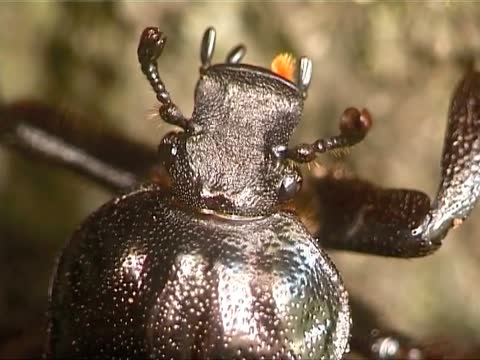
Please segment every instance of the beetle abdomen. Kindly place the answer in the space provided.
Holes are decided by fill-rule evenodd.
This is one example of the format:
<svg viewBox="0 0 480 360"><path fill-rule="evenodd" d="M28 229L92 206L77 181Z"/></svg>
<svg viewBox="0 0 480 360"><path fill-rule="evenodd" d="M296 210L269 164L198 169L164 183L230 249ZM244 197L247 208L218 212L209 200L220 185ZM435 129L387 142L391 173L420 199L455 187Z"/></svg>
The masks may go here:
<svg viewBox="0 0 480 360"><path fill-rule="evenodd" d="M155 187L149 187L111 201L91 216L74 235L60 259L52 290L50 330L50 352L53 357L105 357L200 358L328 358L340 358L347 346L350 322L347 296L338 273L324 252L314 244L311 237L295 217L286 213L278 213L261 219L229 220L207 215L200 215L176 207L168 195Z"/></svg>

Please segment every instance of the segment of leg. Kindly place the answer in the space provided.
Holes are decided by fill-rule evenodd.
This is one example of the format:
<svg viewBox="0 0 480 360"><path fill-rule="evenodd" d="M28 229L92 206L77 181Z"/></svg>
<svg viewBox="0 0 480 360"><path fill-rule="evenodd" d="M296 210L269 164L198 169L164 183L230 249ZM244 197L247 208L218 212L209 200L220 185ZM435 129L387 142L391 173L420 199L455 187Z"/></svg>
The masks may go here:
<svg viewBox="0 0 480 360"><path fill-rule="evenodd" d="M436 197L432 204L426 194L415 190L393 189L383 189L362 180L344 177L338 178L332 173L310 180L308 193L304 197L315 201L314 208L321 224L315 232L319 240L323 245L335 248L387 256L406 257L423 256L439 248L442 240L451 228L460 224L468 216L476 202L480 192L480 72L468 72L454 93L449 112L447 129L442 159L442 180Z"/></svg>
<svg viewBox="0 0 480 360"><path fill-rule="evenodd" d="M442 180L436 197L433 203L431 212L416 232L433 241L443 237L451 227L461 224L471 212L480 194L480 72L470 71L465 76L455 90L449 109L447 129L442 157L441 167Z"/></svg>
<svg viewBox="0 0 480 360"><path fill-rule="evenodd" d="M427 195L421 192L401 189L383 189L365 181L345 176L339 178L332 172L321 177L306 179L305 186L307 191L301 194L297 201L301 216L319 240L322 246L337 249L348 250L385 256L410 257L425 255L436 248L427 245L422 239L412 235L412 230L420 225L430 209L430 201Z"/></svg>
<svg viewBox="0 0 480 360"><path fill-rule="evenodd" d="M344 356L345 360L352 359L405 360L454 359L477 359L479 353L478 344L471 344L465 348L455 338L440 339L438 338L417 340L391 328L387 325L364 303L353 297L350 298L353 320L352 334L350 342L350 353Z"/></svg>
<svg viewBox="0 0 480 360"><path fill-rule="evenodd" d="M0 143L33 158L38 158L75 171L89 178L113 191L121 191L133 186L142 178L153 172L157 159L157 155L155 150L129 140L118 134L102 132L97 129L84 126L85 122L79 117L70 116L64 112L41 103L29 101L24 101L0 106Z"/></svg>

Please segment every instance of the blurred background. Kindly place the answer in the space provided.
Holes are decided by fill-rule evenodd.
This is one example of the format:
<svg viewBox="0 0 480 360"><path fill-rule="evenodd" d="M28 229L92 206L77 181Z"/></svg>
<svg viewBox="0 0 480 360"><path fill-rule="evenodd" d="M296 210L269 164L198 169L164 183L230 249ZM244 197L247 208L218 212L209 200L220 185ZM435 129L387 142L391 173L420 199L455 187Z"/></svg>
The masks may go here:
<svg viewBox="0 0 480 360"><path fill-rule="evenodd" d="M292 142L305 142L337 133L337 118L347 106L368 107L374 118L374 127L367 139L342 158L324 156L319 159L322 164L341 166L381 185L421 189L433 196L439 181L439 164L449 98L467 63L472 59L480 59L480 8L475 2L391 2L360 1L339 3L284 2L136 3L130 2L83 4L56 2L0 4L0 100L6 102L22 99L36 99L82 115L93 126L120 130L133 138L155 146L167 128L154 114L156 107L155 99L136 62L137 40L143 28L150 25L159 26L170 38L160 62L160 72L173 98L187 116L191 112L194 86L198 76L200 39L205 28L212 24L217 30L216 60L221 62L232 45L242 42L249 48L244 62L267 66L277 53L286 51L311 57L314 65L314 74L303 120ZM81 220L112 196L99 187L70 173L20 156L0 147L0 357L10 355L13 348L35 348L45 320L49 279L57 254ZM478 208L463 226L449 235L439 252L427 258L401 260L342 253L332 254L351 294L368 303L385 324L416 338L431 341L447 338L465 349L480 342L480 214Z"/></svg>

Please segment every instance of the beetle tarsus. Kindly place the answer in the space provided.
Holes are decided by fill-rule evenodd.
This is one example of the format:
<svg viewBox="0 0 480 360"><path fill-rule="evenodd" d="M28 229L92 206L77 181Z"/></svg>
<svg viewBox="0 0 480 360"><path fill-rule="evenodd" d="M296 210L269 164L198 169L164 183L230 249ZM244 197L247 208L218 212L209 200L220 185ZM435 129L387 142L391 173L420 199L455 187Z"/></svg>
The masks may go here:
<svg viewBox="0 0 480 360"><path fill-rule="evenodd" d="M439 247L442 240L450 229L458 226L471 212L480 194L480 72L468 71L457 87L451 100L441 165L442 171L442 180L436 197L429 214L421 225L412 231L421 236L423 240Z"/></svg>

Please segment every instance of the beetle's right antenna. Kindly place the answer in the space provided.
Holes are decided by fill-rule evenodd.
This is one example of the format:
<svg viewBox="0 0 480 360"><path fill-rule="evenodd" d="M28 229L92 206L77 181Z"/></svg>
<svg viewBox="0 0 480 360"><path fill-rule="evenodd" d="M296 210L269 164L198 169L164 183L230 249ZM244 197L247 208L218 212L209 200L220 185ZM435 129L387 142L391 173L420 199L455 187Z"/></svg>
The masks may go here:
<svg viewBox="0 0 480 360"><path fill-rule="evenodd" d="M158 28L148 27L143 32L140 39L137 52L142 71L145 75L155 93L158 100L161 104L159 111L160 116L168 123L181 127L186 131L192 128L191 122L183 116L175 104L172 103L170 96L165 86L160 77L158 70L157 61L162 52L166 42L166 38Z"/></svg>
<svg viewBox="0 0 480 360"><path fill-rule="evenodd" d="M200 52L201 64L201 70L205 70L210 66L213 55L214 54L216 38L216 32L213 27L209 27L204 33L201 44Z"/></svg>
<svg viewBox="0 0 480 360"><path fill-rule="evenodd" d="M281 145L278 146L273 149L274 154L279 158L283 159L287 158L299 163L307 163L313 161L318 153L319 154L338 149L352 146L363 140L370 129L372 125L372 119L370 114L366 109L360 110L350 107L345 110L340 119L340 135L319 139L310 144L301 144L291 148Z"/></svg>

